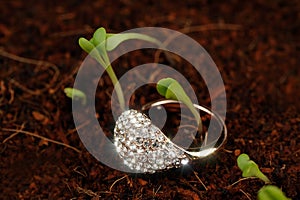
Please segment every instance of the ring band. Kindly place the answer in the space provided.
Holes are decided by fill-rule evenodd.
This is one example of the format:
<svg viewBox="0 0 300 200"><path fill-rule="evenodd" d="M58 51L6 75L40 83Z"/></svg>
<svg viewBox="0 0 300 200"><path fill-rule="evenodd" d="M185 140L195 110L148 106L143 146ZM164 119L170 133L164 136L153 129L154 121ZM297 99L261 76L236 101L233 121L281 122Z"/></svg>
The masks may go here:
<svg viewBox="0 0 300 200"><path fill-rule="evenodd" d="M114 143L116 150L126 166L138 173L153 173L172 168L177 168L187 164L192 160L205 157L211 154L220 148L224 143L227 137L227 129L223 120L219 115L202 106L194 104L195 108L209 115L217 121L219 128L223 129L220 136L215 139L214 145L208 145L202 144L200 148L193 149L193 151L182 148L171 141L159 128L153 124L147 115L132 109L123 112L117 120L114 130ZM169 104L181 104L180 102L173 100L162 100L144 105L141 111L143 111L156 107ZM206 142L207 132L204 140Z"/></svg>

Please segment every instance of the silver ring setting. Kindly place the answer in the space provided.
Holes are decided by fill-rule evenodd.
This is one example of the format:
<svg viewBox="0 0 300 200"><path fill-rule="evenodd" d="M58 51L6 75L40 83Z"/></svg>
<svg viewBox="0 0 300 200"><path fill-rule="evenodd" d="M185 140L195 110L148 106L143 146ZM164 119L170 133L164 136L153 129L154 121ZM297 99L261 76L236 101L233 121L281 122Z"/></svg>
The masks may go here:
<svg viewBox="0 0 300 200"><path fill-rule="evenodd" d="M195 104L196 108L207 113L216 118L222 128L223 128L221 141L216 146L196 151L189 151L175 144L156 126L152 123L148 116L138 111L133 109L125 111L118 117L114 130L114 144L121 159L123 159L125 165L138 173L152 173L173 168L178 168L191 162L191 160L204 157L214 152L222 146L227 136L227 131L223 120L218 115L203 107ZM142 109L148 109L151 107L160 106L165 104L178 103L178 101L168 100L164 100L149 104Z"/></svg>

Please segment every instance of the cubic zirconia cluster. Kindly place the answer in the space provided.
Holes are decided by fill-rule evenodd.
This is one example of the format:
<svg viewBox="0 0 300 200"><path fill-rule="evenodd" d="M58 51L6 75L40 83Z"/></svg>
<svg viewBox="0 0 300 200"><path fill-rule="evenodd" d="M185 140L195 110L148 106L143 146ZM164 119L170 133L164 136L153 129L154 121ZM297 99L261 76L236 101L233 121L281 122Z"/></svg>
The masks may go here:
<svg viewBox="0 0 300 200"><path fill-rule="evenodd" d="M154 172L175 167L179 167L189 162L189 160L184 152L177 147L165 136L161 130L151 123L151 120L146 115L134 110L127 110L121 114L116 122L116 125L114 131L114 135L115 145L120 157L124 160L124 164L133 170L143 173L154 173Z"/></svg>

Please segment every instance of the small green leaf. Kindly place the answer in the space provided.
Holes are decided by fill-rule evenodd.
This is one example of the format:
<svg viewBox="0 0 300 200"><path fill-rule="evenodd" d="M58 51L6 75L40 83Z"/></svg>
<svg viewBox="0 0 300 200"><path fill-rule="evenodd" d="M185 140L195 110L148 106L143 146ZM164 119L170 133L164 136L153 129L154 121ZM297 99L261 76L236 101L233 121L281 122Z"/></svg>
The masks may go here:
<svg viewBox="0 0 300 200"><path fill-rule="evenodd" d="M64 91L67 97L68 97L74 100L81 100L82 104L85 105L86 103L86 97L85 93L84 93L80 90L73 88L65 88Z"/></svg>
<svg viewBox="0 0 300 200"><path fill-rule="evenodd" d="M119 44L127 40L135 39L142 40L152 43L153 43L159 46L161 45L161 42L154 38L144 34L134 33L122 33L120 34L107 34L106 43L106 47L107 51L111 51L115 49Z"/></svg>
<svg viewBox="0 0 300 200"><path fill-rule="evenodd" d="M241 154L237 159L237 163L239 168L240 168L243 173L242 174L243 177L256 177L260 179L266 183L270 183L271 182L260 170L258 166L254 161L250 160L250 157L246 154Z"/></svg>
<svg viewBox="0 0 300 200"><path fill-rule="evenodd" d="M82 37L78 39L80 40L78 41L79 45L85 52L90 53L95 47L92 42Z"/></svg>
<svg viewBox="0 0 300 200"><path fill-rule="evenodd" d="M186 105L190 110L196 119L199 124L198 123L198 128L201 133L202 129L202 124L199 112L197 111L192 102L185 92L181 85L174 79L170 78L165 78L158 81L157 85L156 89L157 88L158 93L168 99L176 100L180 101Z"/></svg>
<svg viewBox="0 0 300 200"><path fill-rule="evenodd" d="M92 40L100 55L103 59L107 59L103 57L106 57L107 53L105 48L106 40L106 32L105 28L101 27L102 28L99 28L94 32ZM109 62L108 60L107 62Z"/></svg>
<svg viewBox="0 0 300 200"><path fill-rule="evenodd" d="M106 32L105 28L101 27L102 28L99 28L94 32L93 37L93 42L94 46L98 46L100 44L105 41L106 37Z"/></svg>
<svg viewBox="0 0 300 200"><path fill-rule="evenodd" d="M98 49L97 51L93 43L94 41L93 37L90 41L82 37L80 38L79 38L78 42L80 47L92 57L96 59L97 61L101 62L103 60L100 55Z"/></svg>
<svg viewBox="0 0 300 200"><path fill-rule="evenodd" d="M284 193L277 187L272 185L268 185L263 187L258 191L258 200L291 200L291 199L286 197Z"/></svg>
<svg viewBox="0 0 300 200"><path fill-rule="evenodd" d="M88 41L91 43L95 46L94 43L94 38L92 38Z"/></svg>
<svg viewBox="0 0 300 200"><path fill-rule="evenodd" d="M177 85L179 84L178 82L171 78L164 78L166 79L161 79L157 84L157 90L159 94L166 97L167 98L168 98L167 95L170 96L170 94L166 94L171 92L168 90L169 86L173 83ZM176 96L172 99L177 100L178 100Z"/></svg>

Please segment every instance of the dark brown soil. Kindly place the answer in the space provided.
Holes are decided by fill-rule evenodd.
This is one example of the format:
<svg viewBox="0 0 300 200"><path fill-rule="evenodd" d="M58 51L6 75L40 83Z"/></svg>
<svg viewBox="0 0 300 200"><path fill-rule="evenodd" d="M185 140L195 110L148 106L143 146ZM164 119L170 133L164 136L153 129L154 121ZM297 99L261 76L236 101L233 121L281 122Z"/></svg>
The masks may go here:
<svg viewBox="0 0 300 200"><path fill-rule="evenodd" d="M299 1L270 0L242 1L232 0L225 3L213 1L152 1L148 0L132 1L127 0L117 1L55 1L12 0L0 2L0 173L0 199L240 199L256 199L257 192L263 183L257 179L245 180L231 185L242 177L236 163L237 154L247 153L261 168L266 175L292 199L300 199L300 102L300 64L299 60L300 44L300 5ZM226 122L229 132L229 137L224 149L200 162L195 162L190 169L180 169L152 175L132 175L114 170L102 164L86 151L76 132L72 117L71 102L63 93L63 88L72 86L77 71L86 54L78 47L77 41L80 36L90 37L93 30L101 26L106 28L111 32L118 32L138 27L155 26L187 31L188 27L202 26L195 31L187 33L201 44L210 54L218 66L226 86L228 109ZM100 124L106 125L105 130L111 131L111 118L109 110L110 100L108 95L113 89L106 76L104 78L105 91L100 89L97 95L97 108ZM123 67L120 72L126 71L129 67L151 60L139 51L119 62ZM200 86L203 85L190 70L183 70L184 75L189 77L194 87L198 89L199 101L209 105L209 99ZM78 148L80 152L46 140L31 136L30 132ZM153 90L145 90L145 95L136 95L132 101L142 105ZM35 59L44 61L37 64ZM34 60L19 59L20 57Z"/></svg>

